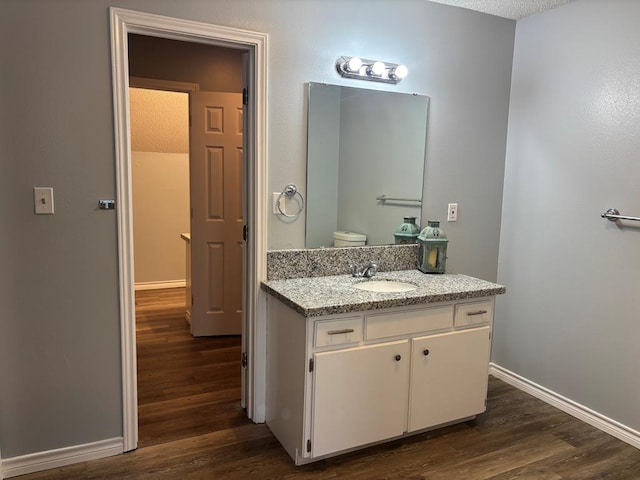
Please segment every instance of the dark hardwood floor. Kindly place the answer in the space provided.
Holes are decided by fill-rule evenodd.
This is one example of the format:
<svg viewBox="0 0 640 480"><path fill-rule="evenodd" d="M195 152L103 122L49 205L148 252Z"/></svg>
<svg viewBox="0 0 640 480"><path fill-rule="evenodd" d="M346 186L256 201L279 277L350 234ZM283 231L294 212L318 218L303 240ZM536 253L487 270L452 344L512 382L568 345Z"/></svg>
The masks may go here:
<svg viewBox="0 0 640 480"><path fill-rule="evenodd" d="M140 427L140 449L126 454L22 476L20 480L121 479L139 480L206 479L266 479L448 480L640 480L640 451L494 378L490 378L487 412L472 421L392 442L297 468L265 425L254 424L247 420L239 405L239 338L192 339L183 316L183 290L137 294Z"/></svg>
<svg viewBox="0 0 640 480"><path fill-rule="evenodd" d="M139 448L168 442L244 425L251 423L240 405L240 378L241 338L237 336L193 338L185 318L185 291L181 288L174 289L140 291L136 293L136 321L138 376Z"/></svg>

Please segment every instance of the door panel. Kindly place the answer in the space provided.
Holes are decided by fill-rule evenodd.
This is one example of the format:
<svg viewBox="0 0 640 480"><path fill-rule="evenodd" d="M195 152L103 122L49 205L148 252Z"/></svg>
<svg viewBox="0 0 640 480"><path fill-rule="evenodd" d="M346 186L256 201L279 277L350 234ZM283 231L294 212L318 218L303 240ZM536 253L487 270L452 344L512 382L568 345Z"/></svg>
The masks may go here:
<svg viewBox="0 0 640 480"><path fill-rule="evenodd" d="M208 243L208 269L209 273L208 284L208 312L213 313L224 312L224 243Z"/></svg>
<svg viewBox="0 0 640 480"><path fill-rule="evenodd" d="M242 259L243 197L243 183L242 130L238 122L238 109L242 109L242 94L207 92L195 92L190 95L191 126L190 131L190 177L192 216L191 221L192 257L192 285L193 299L191 328L193 336L242 334L242 285L243 263Z"/></svg>
<svg viewBox="0 0 640 480"><path fill-rule="evenodd" d="M208 200L207 220L211 221L224 221L224 189L225 185L224 170L224 148L207 148L207 180L205 196Z"/></svg>

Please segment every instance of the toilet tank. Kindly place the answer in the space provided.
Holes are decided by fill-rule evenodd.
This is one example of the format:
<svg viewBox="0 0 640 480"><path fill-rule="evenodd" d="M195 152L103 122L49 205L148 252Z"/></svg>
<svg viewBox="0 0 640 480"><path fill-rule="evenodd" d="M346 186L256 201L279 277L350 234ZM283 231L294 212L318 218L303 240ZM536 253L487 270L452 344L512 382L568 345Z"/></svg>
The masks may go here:
<svg viewBox="0 0 640 480"><path fill-rule="evenodd" d="M366 244L367 237L363 234L355 232L347 231L336 231L333 235L335 247L362 246Z"/></svg>

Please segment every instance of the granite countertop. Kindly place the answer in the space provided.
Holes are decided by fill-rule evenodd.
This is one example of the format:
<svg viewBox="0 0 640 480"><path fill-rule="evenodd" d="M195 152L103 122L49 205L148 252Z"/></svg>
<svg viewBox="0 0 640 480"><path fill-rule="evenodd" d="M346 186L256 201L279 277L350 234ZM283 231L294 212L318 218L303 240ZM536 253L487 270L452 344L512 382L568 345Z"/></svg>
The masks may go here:
<svg viewBox="0 0 640 480"><path fill-rule="evenodd" d="M413 291L393 293L364 291L354 288L352 284L368 280L345 275L297 278L282 280L270 280L262 283L262 289L279 299L287 305L303 315L308 317L384 308L464 299L489 296L505 293L506 288L501 285L461 274L445 274L439 275L425 274L417 270L404 270L400 271L381 272L375 275L372 280L395 280L413 284L418 287Z"/></svg>

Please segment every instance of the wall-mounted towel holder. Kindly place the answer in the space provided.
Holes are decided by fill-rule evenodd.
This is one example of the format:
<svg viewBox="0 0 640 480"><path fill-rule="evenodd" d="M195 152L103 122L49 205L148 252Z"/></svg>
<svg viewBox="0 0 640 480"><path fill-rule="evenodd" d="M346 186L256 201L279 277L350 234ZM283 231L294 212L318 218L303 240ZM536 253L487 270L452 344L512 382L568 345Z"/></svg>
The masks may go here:
<svg viewBox="0 0 640 480"><path fill-rule="evenodd" d="M408 198L390 197L385 194L384 194L377 196L375 199L383 203L387 201L392 202L416 202L420 204L423 202L420 198Z"/></svg>
<svg viewBox="0 0 640 480"><path fill-rule="evenodd" d="M304 199L302 195L295 184L288 184L279 195L276 202L276 207L279 213L284 216L289 218L296 217L301 213L304 208ZM281 203L282 198L287 197L285 198L293 199L297 195L299 198L299 208L297 212L293 214L289 214L285 212L282 208Z"/></svg>
<svg viewBox="0 0 640 480"><path fill-rule="evenodd" d="M635 217L631 216L621 215L619 211L615 208L611 208L601 215L602 218L606 218L610 221L614 222L618 220L640 221L640 217Z"/></svg>

